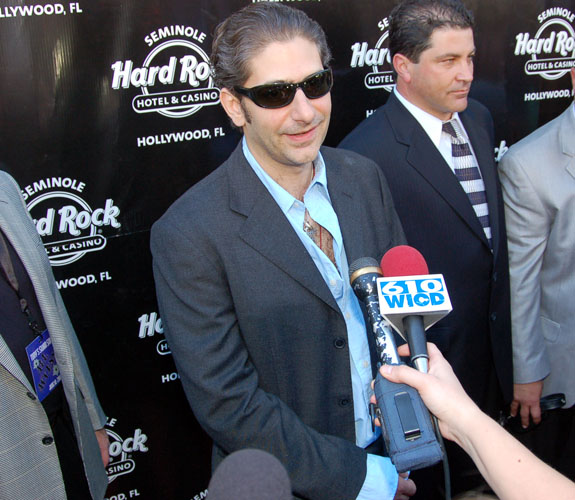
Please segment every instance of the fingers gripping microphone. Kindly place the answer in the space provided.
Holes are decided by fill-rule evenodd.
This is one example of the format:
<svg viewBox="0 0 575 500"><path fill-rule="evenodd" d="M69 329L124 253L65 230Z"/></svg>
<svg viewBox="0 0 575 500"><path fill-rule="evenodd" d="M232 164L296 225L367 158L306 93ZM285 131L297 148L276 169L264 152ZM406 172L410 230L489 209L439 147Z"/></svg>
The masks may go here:
<svg viewBox="0 0 575 500"><path fill-rule="evenodd" d="M397 331L408 343L410 349L411 361L415 368L422 372L427 373L428 369L428 359L425 330L451 311L451 305L442 275L429 275L428 267L423 256L413 247L402 245L390 249L383 257L381 261L381 267L384 279L380 280L381 300L381 312Z"/></svg>
<svg viewBox="0 0 575 500"><path fill-rule="evenodd" d="M377 372L374 388L378 407L376 413L382 425L383 437L390 457L398 472L418 469L430 466L440 461L443 454L433 430L430 415L416 390L404 384L395 384L386 379ZM378 282L381 278L381 270L373 258L361 258L352 263L349 270L350 282L355 294L366 306L368 317L374 334L380 361L384 364L398 364L399 360L393 336L380 312L378 296Z"/></svg>

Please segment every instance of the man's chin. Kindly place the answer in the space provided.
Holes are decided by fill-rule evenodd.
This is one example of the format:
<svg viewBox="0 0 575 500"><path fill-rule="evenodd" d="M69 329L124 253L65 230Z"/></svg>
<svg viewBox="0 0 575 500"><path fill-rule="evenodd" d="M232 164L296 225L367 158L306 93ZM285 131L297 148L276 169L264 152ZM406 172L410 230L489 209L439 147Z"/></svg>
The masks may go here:
<svg viewBox="0 0 575 500"><path fill-rule="evenodd" d="M461 112L465 110L467 108L468 104L468 96L466 95L461 97L454 99L452 107L452 112Z"/></svg>
<svg viewBox="0 0 575 500"><path fill-rule="evenodd" d="M308 164L314 161L317 157L319 151L319 147L313 146L315 147L307 146L309 147L298 149L292 149L288 154L287 158L289 163L295 166L300 166Z"/></svg>

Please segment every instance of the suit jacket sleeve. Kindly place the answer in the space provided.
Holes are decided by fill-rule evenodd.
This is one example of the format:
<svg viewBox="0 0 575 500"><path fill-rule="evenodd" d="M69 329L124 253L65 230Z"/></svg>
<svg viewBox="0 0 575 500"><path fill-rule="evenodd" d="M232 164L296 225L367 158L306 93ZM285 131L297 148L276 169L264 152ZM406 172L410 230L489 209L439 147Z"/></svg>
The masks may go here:
<svg viewBox="0 0 575 500"><path fill-rule="evenodd" d="M541 271L549 233L553 221L551 215L537 193L537 188L525 170L521 153L511 149L501 160L499 169L503 192L509 249L514 377L514 383L527 383L541 380L549 374L551 367L546 351L546 344L540 326L541 280Z"/></svg>

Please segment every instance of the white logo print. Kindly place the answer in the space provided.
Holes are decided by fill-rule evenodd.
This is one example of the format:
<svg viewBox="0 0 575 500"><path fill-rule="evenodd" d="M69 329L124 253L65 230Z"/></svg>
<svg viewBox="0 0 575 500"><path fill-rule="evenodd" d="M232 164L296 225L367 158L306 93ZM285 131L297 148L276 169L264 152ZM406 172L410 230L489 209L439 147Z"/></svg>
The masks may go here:
<svg viewBox="0 0 575 500"><path fill-rule="evenodd" d="M219 90L214 87L208 56L200 46L190 40L179 38L164 41L155 46L144 60L141 67L135 67L133 60L117 61L110 66L113 71L112 88L118 90L133 87L140 89L142 93L132 99L132 108L137 113L146 113L155 112L171 118L180 118L192 115L204 106L218 104L219 100ZM199 34L195 28L180 26L172 26L161 29L144 38L148 45L152 45L164 38L175 36L189 36L200 41L204 40L205 34Z"/></svg>

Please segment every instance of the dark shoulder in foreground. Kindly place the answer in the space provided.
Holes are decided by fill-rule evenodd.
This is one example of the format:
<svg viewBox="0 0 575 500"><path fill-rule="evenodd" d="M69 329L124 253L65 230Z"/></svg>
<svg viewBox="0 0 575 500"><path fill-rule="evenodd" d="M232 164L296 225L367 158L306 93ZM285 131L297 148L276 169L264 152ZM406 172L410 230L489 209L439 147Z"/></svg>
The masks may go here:
<svg viewBox="0 0 575 500"><path fill-rule="evenodd" d="M344 137L344 139L339 143L338 148L348 149L355 144L358 138L369 139L379 134L382 124L385 120L385 104L376 109L376 111L362 121Z"/></svg>
<svg viewBox="0 0 575 500"><path fill-rule="evenodd" d="M493 124L492 116L490 112L487 107L480 102L472 98L469 98L467 108L459 114L465 116L472 120L483 121L489 124Z"/></svg>
<svg viewBox="0 0 575 500"><path fill-rule="evenodd" d="M170 231L174 228L192 224L197 225L212 220L220 214L222 210L226 210L229 205L229 170L233 165L229 157L225 162L208 175L192 186L173 202L163 215L152 225L152 237L164 231Z"/></svg>
<svg viewBox="0 0 575 500"><path fill-rule="evenodd" d="M328 170L340 169L346 173L351 174L363 173L368 172L373 169L377 172L377 164L370 159L360 154L350 150L322 146L320 150L326 164Z"/></svg>

